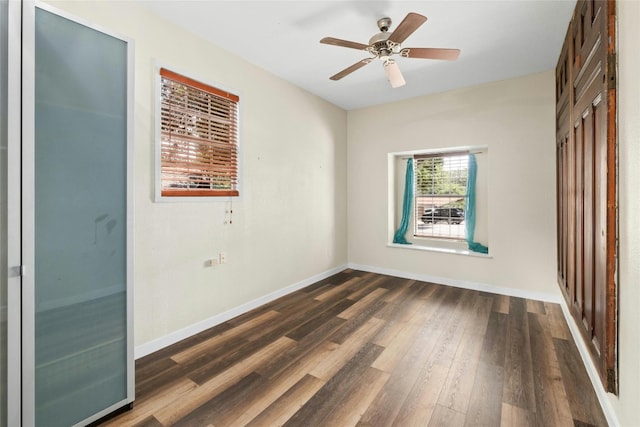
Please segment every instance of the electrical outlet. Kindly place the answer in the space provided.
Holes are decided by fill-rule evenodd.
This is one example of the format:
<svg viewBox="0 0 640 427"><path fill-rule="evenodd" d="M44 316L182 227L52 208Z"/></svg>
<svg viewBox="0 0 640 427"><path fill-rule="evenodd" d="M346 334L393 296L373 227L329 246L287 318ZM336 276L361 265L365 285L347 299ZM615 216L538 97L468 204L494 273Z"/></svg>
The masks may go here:
<svg viewBox="0 0 640 427"><path fill-rule="evenodd" d="M227 261L227 256L226 252L220 252L219 255L219 263L221 264L225 264Z"/></svg>
<svg viewBox="0 0 640 427"><path fill-rule="evenodd" d="M208 267L215 267L219 264L219 260L215 258L210 259L205 261L205 266Z"/></svg>

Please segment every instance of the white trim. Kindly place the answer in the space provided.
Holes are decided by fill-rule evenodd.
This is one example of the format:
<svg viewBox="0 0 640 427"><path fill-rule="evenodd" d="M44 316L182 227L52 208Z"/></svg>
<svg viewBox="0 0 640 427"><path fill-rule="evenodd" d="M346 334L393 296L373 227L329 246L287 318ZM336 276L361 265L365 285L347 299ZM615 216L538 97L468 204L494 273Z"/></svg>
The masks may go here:
<svg viewBox="0 0 640 427"><path fill-rule="evenodd" d="M413 157L414 155L429 154L442 153L444 154L449 153L453 153L465 151L476 154L488 151L489 145L475 145L473 146L466 146L448 147L429 149L423 149L406 151L396 152L389 153L390 156L399 157Z"/></svg>
<svg viewBox="0 0 640 427"><path fill-rule="evenodd" d="M286 295L311 285L317 282L340 272L346 269L347 265L341 265L288 286L279 290L258 298L189 326L143 344L136 347L135 352L136 359L140 358L215 326L247 312L253 309Z"/></svg>
<svg viewBox="0 0 640 427"><path fill-rule="evenodd" d="M7 274L7 306L6 310L7 330L7 416L6 421L9 426L22 426L21 411L21 360L22 356L21 339L21 293L22 279L17 272L22 264L21 243L21 147L22 89L21 85L22 73L22 2L8 0L7 8L7 38L2 42L7 44L7 166L7 228L6 232L7 246L7 267L13 273Z"/></svg>
<svg viewBox="0 0 640 427"><path fill-rule="evenodd" d="M414 243L410 245L390 243L388 242L387 247L422 251L443 253L450 254L492 259L492 255L475 252L468 250L464 250L451 248L447 248L431 246L426 246Z"/></svg>
<svg viewBox="0 0 640 427"><path fill-rule="evenodd" d="M570 312L570 311L564 298L561 298L560 304L565 318L588 375L590 379L604 413L607 422L611 427L615 427L620 425L614 409L608 395L613 396L613 394L606 392L602 383L600 377L591 357L588 349L580 332L579 328Z"/></svg>
<svg viewBox="0 0 640 427"><path fill-rule="evenodd" d="M22 416L21 425L26 427L35 426L35 281L33 269L35 262L35 149L35 16L36 10L35 3L31 0L27 0L23 2L22 19L22 148L21 154L22 224L22 237L21 241L22 259L22 265L26 267L26 272L22 278L22 296L21 307L22 311L21 374L21 385L22 395L21 406Z"/></svg>
<svg viewBox="0 0 640 427"><path fill-rule="evenodd" d="M121 400L104 409L100 412L93 415L71 426L72 427L84 427L93 422L104 418L108 415L113 413L118 410L121 409L127 405L132 403L132 399L131 401L128 395L127 398Z"/></svg>
<svg viewBox="0 0 640 427"><path fill-rule="evenodd" d="M445 285L460 288L473 290L528 299L555 303L559 303L562 299L559 293L555 294L545 293L518 289L501 287L483 283L466 281L423 274L383 268L352 263L348 263L348 267L353 269L403 278Z"/></svg>
<svg viewBox="0 0 640 427"><path fill-rule="evenodd" d="M127 48L127 135L126 168L127 172L126 185L126 334L127 392L126 403L132 403L135 398L135 348L134 309L135 251L134 242L135 230L134 226L135 222L135 106L135 42L131 37L119 38L127 43ZM102 411L108 413L118 408L113 406Z"/></svg>
<svg viewBox="0 0 640 427"><path fill-rule="evenodd" d="M73 14L43 1L44 0L29 0L32 4L34 3L36 8L40 9L91 29L125 42L129 44L133 44L133 39L121 33L115 32L107 28L100 25L97 25L91 21Z"/></svg>

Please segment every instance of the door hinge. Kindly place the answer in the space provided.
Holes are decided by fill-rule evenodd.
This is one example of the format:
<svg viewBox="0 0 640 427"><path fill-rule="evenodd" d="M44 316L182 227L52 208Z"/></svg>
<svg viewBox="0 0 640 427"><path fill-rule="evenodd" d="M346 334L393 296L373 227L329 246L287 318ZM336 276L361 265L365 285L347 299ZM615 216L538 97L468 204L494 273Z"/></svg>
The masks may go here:
<svg viewBox="0 0 640 427"><path fill-rule="evenodd" d="M608 80L607 89L616 89L617 83L617 55L615 52L608 55L608 61L607 70Z"/></svg>

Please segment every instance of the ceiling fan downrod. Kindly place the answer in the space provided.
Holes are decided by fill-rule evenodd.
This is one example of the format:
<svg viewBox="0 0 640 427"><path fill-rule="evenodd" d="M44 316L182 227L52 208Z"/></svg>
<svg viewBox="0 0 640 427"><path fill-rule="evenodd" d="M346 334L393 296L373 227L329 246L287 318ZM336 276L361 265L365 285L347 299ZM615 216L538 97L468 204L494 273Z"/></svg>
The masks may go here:
<svg viewBox="0 0 640 427"><path fill-rule="evenodd" d="M383 17L377 21L378 28L379 28L381 32L387 32L390 27L392 23L392 22L391 18L387 17Z"/></svg>

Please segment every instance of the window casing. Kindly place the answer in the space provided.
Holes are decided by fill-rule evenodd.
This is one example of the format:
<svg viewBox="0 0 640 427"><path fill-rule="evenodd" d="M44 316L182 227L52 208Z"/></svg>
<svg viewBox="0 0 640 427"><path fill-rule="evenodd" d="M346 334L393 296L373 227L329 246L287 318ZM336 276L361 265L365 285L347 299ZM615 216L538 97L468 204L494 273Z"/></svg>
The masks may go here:
<svg viewBox="0 0 640 427"><path fill-rule="evenodd" d="M239 151L238 130L238 118L239 96L189 78L161 67L160 72L160 188L162 197L206 197L239 196L238 155Z"/></svg>
<svg viewBox="0 0 640 427"><path fill-rule="evenodd" d="M441 238L455 240L465 240L465 225L464 221L468 171L468 152L449 152L418 155L414 155L414 195L414 237Z"/></svg>

